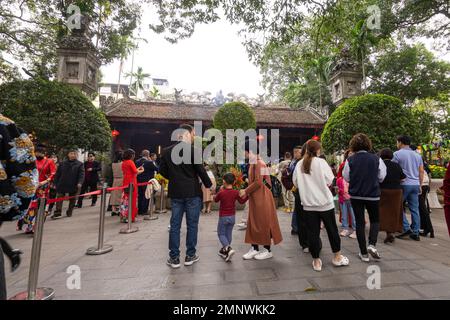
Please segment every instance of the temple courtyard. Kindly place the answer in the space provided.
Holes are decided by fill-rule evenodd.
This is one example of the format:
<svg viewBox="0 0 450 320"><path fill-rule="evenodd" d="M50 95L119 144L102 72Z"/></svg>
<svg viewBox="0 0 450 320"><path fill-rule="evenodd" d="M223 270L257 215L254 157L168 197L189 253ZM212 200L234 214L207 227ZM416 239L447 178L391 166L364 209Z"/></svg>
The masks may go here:
<svg viewBox="0 0 450 320"><path fill-rule="evenodd" d="M409 240L396 240L392 246L383 244L384 233L380 233L378 248L383 258L378 262L362 263L357 257L357 240L348 238L342 239L343 253L349 257L351 266L338 268L331 266L331 253L325 230L322 231L323 248L322 255L324 266L321 274L312 270L310 255L300 251L297 237L290 234L290 215L278 210L278 214L284 241L273 248L274 258L263 261L243 261L242 256L250 247L243 242L245 231L235 230L233 247L237 252L231 263L225 263L217 254L219 247L216 231L218 212L200 218L198 250L200 261L192 266L173 270L165 264L168 252L168 228L170 212L158 215L158 220L137 222L138 232L130 234L119 234L119 229L125 226L118 222L118 217L107 216L105 226L105 242L115 247L112 252L98 256L89 256L85 254L87 248L97 245L99 205L75 210L73 217L53 221L48 218L45 225L39 279L39 286L50 287L55 290L55 299L177 299L181 300L200 299L302 299L450 299L450 239L445 226L443 209L434 209L432 215L436 238L421 238L420 242ZM4 223L0 233L15 247L24 250L22 266L15 272L9 273L9 261L6 262L8 297L27 289L27 285L32 241L32 237L15 231L15 223ZM368 289L367 282L374 284L367 267L377 265L381 273L381 289ZM80 289L74 288L73 270L80 270ZM185 224L183 225L181 250L184 259Z"/></svg>

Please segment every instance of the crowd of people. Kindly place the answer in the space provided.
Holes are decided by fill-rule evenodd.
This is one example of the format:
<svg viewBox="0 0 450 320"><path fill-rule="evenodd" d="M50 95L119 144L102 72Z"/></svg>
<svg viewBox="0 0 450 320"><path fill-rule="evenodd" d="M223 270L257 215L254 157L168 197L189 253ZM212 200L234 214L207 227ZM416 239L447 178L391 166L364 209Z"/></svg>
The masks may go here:
<svg viewBox="0 0 450 320"><path fill-rule="evenodd" d="M193 145L195 129L184 123L178 142L164 150L158 164L156 154L143 150L138 160L133 149L116 152L111 166L113 187L122 187L111 192L108 209L112 216L119 216L121 222L128 222L130 208L133 223L138 215L149 215L149 201L156 194L144 184L154 180L158 173L169 181L167 195L171 202L171 214L169 230L169 256L166 263L173 268L180 268L180 232L184 215L187 227L185 265L189 266L200 260L196 249L198 240L198 226L201 213L211 214L214 201L219 204L217 231L220 247L217 253L228 263L237 252L231 247L234 227L245 231L245 243L249 245L248 252L241 255L244 260L264 260L274 257L273 246L283 241L273 193L277 183L281 183L285 212L292 213L291 234L297 236L302 252L311 254L313 270L322 271L320 229L326 230L333 256L331 263L338 268L349 265L350 259L342 254L341 237L357 239L359 251L358 256L363 262L381 259L382 254L376 249L379 231L386 232L385 243L392 243L397 239L411 239L419 242L421 237L435 237L427 197L429 190L429 171L427 163L414 149L408 136L397 136L397 152L387 148L374 154L371 141L364 133L354 135L339 167L329 165L323 154L321 143L312 139L288 152L277 168L276 177L260 156L252 141L247 140L244 145L246 162L241 167L246 187L236 191L235 184L236 176L229 171L217 179L208 165L194 163L199 151ZM78 160L78 150L68 150L66 159L60 162L56 156L48 154L43 146L34 147L27 134L18 129L10 119L0 117L0 138L2 142L0 169L0 222L18 219L17 228L21 231L25 225L25 233L33 233L39 198L69 200L66 217L71 217L75 208L82 208L85 192L91 193L91 206L96 206L96 192L101 181L102 166L92 151L84 163ZM13 271L19 266L21 251L13 248L0 237L0 299L6 298L3 251L10 260ZM450 165L444 180L445 216L450 233ZM171 152L179 144L184 144L182 150L190 150L191 161L175 163ZM45 212L53 219L61 219L63 200L48 205ZM240 223L236 223L236 202L245 205ZM342 228L339 232L336 216L337 210ZM366 238L366 222L369 222L369 234ZM407 207L410 213L410 221L406 213ZM133 183L133 193L128 191Z"/></svg>

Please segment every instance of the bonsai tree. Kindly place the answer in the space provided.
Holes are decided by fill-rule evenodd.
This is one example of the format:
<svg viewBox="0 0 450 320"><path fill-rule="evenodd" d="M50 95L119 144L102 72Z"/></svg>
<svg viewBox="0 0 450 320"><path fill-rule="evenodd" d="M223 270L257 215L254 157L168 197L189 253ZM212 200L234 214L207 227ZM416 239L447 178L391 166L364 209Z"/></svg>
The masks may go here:
<svg viewBox="0 0 450 320"><path fill-rule="evenodd" d="M419 121L414 115L409 108L405 107L399 99L391 96L380 94L370 94L362 96L356 97L347 100L331 115L326 124L322 136L322 140L323 146L326 152L334 152L346 149L350 140L355 133L364 133L368 135L372 141L375 150L379 150L386 147L396 150L396 137L401 134L410 135L416 143L421 141L427 130L424 126L419 125Z"/></svg>
<svg viewBox="0 0 450 320"><path fill-rule="evenodd" d="M92 104L90 100L78 89L59 82L36 79L14 81L0 85L0 112L15 121L19 127L35 136L39 142L59 151L69 148L80 148L85 150L106 151L110 149L111 143L111 133L109 124L104 114Z"/></svg>

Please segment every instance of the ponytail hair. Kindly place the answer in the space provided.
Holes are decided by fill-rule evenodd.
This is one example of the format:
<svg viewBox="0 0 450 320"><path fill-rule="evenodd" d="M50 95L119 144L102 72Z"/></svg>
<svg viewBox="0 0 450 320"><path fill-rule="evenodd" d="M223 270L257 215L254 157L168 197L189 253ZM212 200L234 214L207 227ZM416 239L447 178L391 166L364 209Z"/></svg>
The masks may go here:
<svg viewBox="0 0 450 320"><path fill-rule="evenodd" d="M320 150L321 146L320 142L319 142L315 140L311 139L307 141L306 146L306 150L305 154L303 158L302 168L302 172L306 174L310 174L311 170L311 165L313 158L318 156L318 151Z"/></svg>

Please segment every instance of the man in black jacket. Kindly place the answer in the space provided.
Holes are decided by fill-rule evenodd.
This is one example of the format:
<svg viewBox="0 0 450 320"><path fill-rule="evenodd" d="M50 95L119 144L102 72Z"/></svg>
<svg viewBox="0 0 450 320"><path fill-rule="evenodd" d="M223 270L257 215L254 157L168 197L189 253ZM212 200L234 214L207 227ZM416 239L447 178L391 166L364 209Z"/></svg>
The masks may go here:
<svg viewBox="0 0 450 320"><path fill-rule="evenodd" d="M195 133L193 126L184 124L180 126L179 142L163 151L160 167L160 174L169 180L168 191L168 196L171 200L172 214L170 224L169 247L170 250L167 264L173 268L180 268L180 252L179 248L180 242L180 230L184 212L186 212L187 229L186 244L186 255L184 264L188 266L198 261L199 257L196 253L196 249L199 217L202 205L202 192L199 178L206 188L212 188L212 183L202 164L201 158L201 150L194 148L193 144ZM199 163L195 163L194 159L199 159Z"/></svg>
<svg viewBox="0 0 450 320"><path fill-rule="evenodd" d="M88 160L84 164L84 169L85 175L84 182L81 189L80 193L83 194L87 192L93 192L97 190L97 186L99 182L99 177L98 173L101 172L101 164L97 161L95 161L95 155L92 151L88 155ZM78 208L82 208L83 198L81 195L78 199L77 206ZM92 195L92 201L91 206L95 206L97 199L97 195Z"/></svg>
<svg viewBox="0 0 450 320"><path fill-rule="evenodd" d="M136 161L136 167L144 167L144 172L138 175L137 178L138 183L143 183L148 181L154 178L155 173L158 169L154 162L150 157L150 152L147 150L143 150L141 153L141 158ZM147 186L138 186L138 215L148 215L149 199L146 200L145 193Z"/></svg>
<svg viewBox="0 0 450 320"><path fill-rule="evenodd" d="M56 186L57 195L56 196L57 198L64 197L67 193L70 197L75 196L80 192L84 179L85 172L84 171L84 166L82 162L77 160L77 150L70 150L68 153L68 159L62 162L59 166L55 175L54 182ZM56 219L62 216L61 214L63 202L56 202L56 208L54 213L51 219ZM69 206L66 212L67 217L71 217L72 215L73 209L75 206L76 199L74 198L69 200Z"/></svg>

